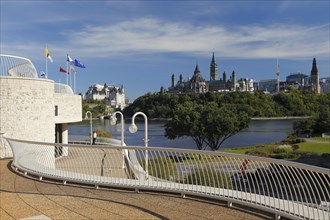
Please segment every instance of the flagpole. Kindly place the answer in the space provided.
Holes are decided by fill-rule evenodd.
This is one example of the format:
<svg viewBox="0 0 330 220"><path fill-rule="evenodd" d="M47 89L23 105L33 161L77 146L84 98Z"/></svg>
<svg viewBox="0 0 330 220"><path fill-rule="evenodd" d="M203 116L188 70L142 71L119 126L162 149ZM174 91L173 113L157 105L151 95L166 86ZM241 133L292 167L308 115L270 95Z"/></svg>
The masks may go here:
<svg viewBox="0 0 330 220"><path fill-rule="evenodd" d="M70 73L70 86L72 89L72 77Z"/></svg>
<svg viewBox="0 0 330 220"><path fill-rule="evenodd" d="M76 72L74 72L74 94L76 94Z"/></svg>
<svg viewBox="0 0 330 220"><path fill-rule="evenodd" d="M67 63L67 68L66 79L66 83L68 86L68 74L69 76L68 72L69 74L68 65L68 60Z"/></svg>
<svg viewBox="0 0 330 220"><path fill-rule="evenodd" d="M48 64L47 66L48 62L47 57L45 58L46 60L45 59L46 65L46 77L48 80Z"/></svg>

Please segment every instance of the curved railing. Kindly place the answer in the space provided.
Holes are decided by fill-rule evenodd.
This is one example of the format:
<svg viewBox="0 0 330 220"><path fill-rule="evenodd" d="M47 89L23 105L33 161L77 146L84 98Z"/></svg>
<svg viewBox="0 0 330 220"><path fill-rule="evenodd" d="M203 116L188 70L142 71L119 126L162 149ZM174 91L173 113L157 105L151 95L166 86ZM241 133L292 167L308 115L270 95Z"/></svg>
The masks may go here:
<svg viewBox="0 0 330 220"><path fill-rule="evenodd" d="M38 78L37 70L30 60L26 58L15 56L10 55L0 54L0 76L6 76L23 77Z"/></svg>
<svg viewBox="0 0 330 220"><path fill-rule="evenodd" d="M64 184L68 181L92 184L96 186L112 186L128 188L181 193L183 195L195 195L227 201L230 206L232 203L241 204L274 213L276 218L282 216L293 219L329 219L330 187L330 170L318 167L281 160L243 155L239 155L217 152L149 147L124 147L109 145L91 145L57 144L17 140L17 139L6 138L10 145L14 154L13 165L24 172L42 177L46 177L61 180ZM61 155L63 146L69 150L67 156L57 157L55 160L54 154ZM148 158L148 171L142 170L146 163L145 158Z"/></svg>
<svg viewBox="0 0 330 220"><path fill-rule="evenodd" d="M72 88L69 86L64 84L58 83L54 83L54 92L57 93L69 94L73 94Z"/></svg>

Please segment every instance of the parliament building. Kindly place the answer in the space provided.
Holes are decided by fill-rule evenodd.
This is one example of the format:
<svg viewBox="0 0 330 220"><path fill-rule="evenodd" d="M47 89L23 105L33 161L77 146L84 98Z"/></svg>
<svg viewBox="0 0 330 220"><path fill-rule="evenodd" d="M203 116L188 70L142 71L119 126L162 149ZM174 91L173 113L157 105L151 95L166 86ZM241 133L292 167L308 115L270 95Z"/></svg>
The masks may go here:
<svg viewBox="0 0 330 220"><path fill-rule="evenodd" d="M177 82L174 73L171 78L171 85L168 89L168 93L199 93L214 92L237 91L237 90L242 91L253 91L254 87L253 80L244 79L238 80L236 78L236 74L234 70L228 80L226 72L223 73L222 78L219 79L218 68L215 57L214 53L213 53L211 62L210 67L210 80L205 80L202 76L197 63L196 65L192 79L184 80L183 74L181 73Z"/></svg>

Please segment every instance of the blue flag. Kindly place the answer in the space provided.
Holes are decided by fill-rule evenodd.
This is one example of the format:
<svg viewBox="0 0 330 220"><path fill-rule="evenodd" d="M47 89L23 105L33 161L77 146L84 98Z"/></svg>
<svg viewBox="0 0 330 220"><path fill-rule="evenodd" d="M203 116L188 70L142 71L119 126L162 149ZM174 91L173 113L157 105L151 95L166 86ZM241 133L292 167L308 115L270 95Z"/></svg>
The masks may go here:
<svg viewBox="0 0 330 220"><path fill-rule="evenodd" d="M70 63L74 64L72 65L82 68L86 68L84 64L83 64L79 61L76 59Z"/></svg>

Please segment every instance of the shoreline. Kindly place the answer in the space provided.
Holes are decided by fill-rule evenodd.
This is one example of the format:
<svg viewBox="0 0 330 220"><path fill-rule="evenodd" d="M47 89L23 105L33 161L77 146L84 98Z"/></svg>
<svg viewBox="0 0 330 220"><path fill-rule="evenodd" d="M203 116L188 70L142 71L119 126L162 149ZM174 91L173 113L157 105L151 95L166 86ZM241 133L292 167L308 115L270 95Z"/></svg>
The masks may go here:
<svg viewBox="0 0 330 220"><path fill-rule="evenodd" d="M251 120L296 120L307 119L311 117L312 116L283 116L281 117L252 117ZM153 121L168 121L172 119L168 118L151 118L148 120Z"/></svg>
<svg viewBox="0 0 330 220"><path fill-rule="evenodd" d="M311 116L283 116L279 117L253 117L250 119L256 121L259 120L298 120L311 118ZM148 118L148 120L153 121L168 121L172 119L170 118ZM92 118L92 120L98 120L96 119L103 120L110 120L106 118L95 117L97 118ZM131 120L131 117L128 117L124 119L127 120ZM84 119L81 121L89 120L91 119ZM136 118L136 120L140 120L139 118ZM144 119L140 119L142 120Z"/></svg>
<svg viewBox="0 0 330 220"><path fill-rule="evenodd" d="M307 119L311 117L312 116L285 116L281 117L252 117L251 120L287 120L302 119Z"/></svg>

